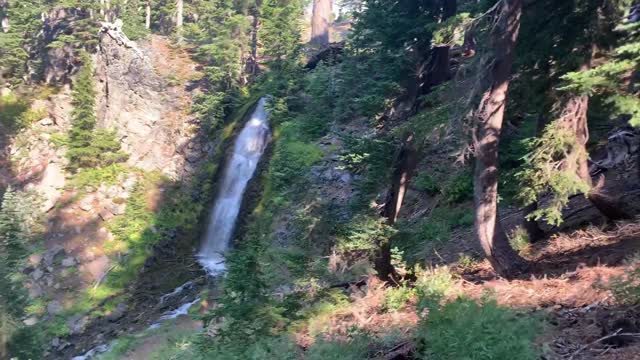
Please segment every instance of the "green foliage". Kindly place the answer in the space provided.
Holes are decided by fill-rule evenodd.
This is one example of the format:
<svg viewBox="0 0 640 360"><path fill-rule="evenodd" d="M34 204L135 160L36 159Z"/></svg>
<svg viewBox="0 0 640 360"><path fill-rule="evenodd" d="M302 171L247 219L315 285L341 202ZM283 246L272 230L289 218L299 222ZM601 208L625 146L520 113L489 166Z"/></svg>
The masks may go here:
<svg viewBox="0 0 640 360"><path fill-rule="evenodd" d="M357 335L344 341L318 340L305 354L305 359L312 360L359 360L368 358L368 349L370 339L362 335Z"/></svg>
<svg viewBox="0 0 640 360"><path fill-rule="evenodd" d="M509 241L513 249L522 254L528 251L530 247L531 243L530 241L528 232L522 227L518 226L513 230L509 236Z"/></svg>
<svg viewBox="0 0 640 360"><path fill-rule="evenodd" d="M536 318L521 314L499 306L492 300L484 300L480 303L467 299L460 298L443 306L430 308L427 317L420 322L419 341L419 356L423 359L470 359L474 360L489 359L507 360L512 359L538 359L538 353L534 346L534 340L540 330L540 324Z"/></svg>
<svg viewBox="0 0 640 360"><path fill-rule="evenodd" d="M549 192L554 196L549 205L538 209L528 216L534 219L543 219L550 224L559 225L562 221L562 210L568 202L570 196L579 193L585 193L589 191L589 185L579 178L575 170L578 166L578 162L585 150L577 142L575 133L563 127L557 120L546 127L541 137L532 139L527 143L531 151L525 158L527 166L517 174L522 186L519 198L525 206L537 200L540 195Z"/></svg>
<svg viewBox="0 0 640 360"><path fill-rule="evenodd" d="M349 152L345 157L353 159L366 159L366 161L361 161L358 168L352 168L362 175L355 181L355 185L360 193L352 199L352 208L356 211L367 209L372 198L382 187L386 185L391 172L394 154L394 147L392 143L386 139L382 138L366 137L359 138L345 137L344 140Z"/></svg>
<svg viewBox="0 0 640 360"><path fill-rule="evenodd" d="M84 65L79 73L73 89L72 98L73 98L72 125L68 135L68 146L66 154L69 161L69 169L76 171L82 168L88 168L108 165L126 160L126 155L120 151L120 144L116 138L115 131L101 129L95 130L96 123L95 110L95 92L93 84L93 70L89 55L84 53L82 57Z"/></svg>
<svg viewBox="0 0 640 360"><path fill-rule="evenodd" d="M322 159L323 155L321 150L315 145L296 140L300 127L297 123L287 122L280 126L280 133L279 140L275 146L274 153L271 160L270 172L272 176L271 185L274 190L279 194L283 195L293 189L302 189L302 187L292 185L298 185L305 179L305 175L313 164Z"/></svg>
<svg viewBox="0 0 640 360"><path fill-rule="evenodd" d="M609 286L615 298L619 303L632 306L640 304L640 258L637 254L627 262L626 274L620 277L613 278Z"/></svg>
<svg viewBox="0 0 640 360"><path fill-rule="evenodd" d="M31 69L38 68L38 64L39 56L38 51L42 49L40 33L42 24L41 13L45 10L46 2L43 0L23 0L8 2L6 15L9 19L9 23L10 27L8 32L0 31L0 86L6 83L15 84L31 79L27 71L27 64L29 61Z"/></svg>
<svg viewBox="0 0 640 360"><path fill-rule="evenodd" d="M359 214L341 229L340 229L336 243L338 250L345 252L354 251L367 251L371 252L378 248L379 245L388 241L390 237L394 234L395 230L387 224L386 219L375 215L363 214Z"/></svg>
<svg viewBox="0 0 640 360"><path fill-rule="evenodd" d="M38 225L40 220L37 200L31 193L17 192L10 187L5 192L0 209L0 286L3 290L0 295L0 354L4 354L8 346L10 352L15 355L20 353L24 343L29 343L29 333L21 330L21 318L25 315L25 311L29 304L27 291L24 286L26 275L22 273L25 261L39 233Z"/></svg>
<svg viewBox="0 0 640 360"><path fill-rule="evenodd" d="M455 281L453 274L450 271L448 267L439 267L423 270L422 271L418 266L415 271L417 278L415 285L415 293L418 298L418 309L423 309L435 306L446 296L451 294Z"/></svg>
<svg viewBox="0 0 640 360"><path fill-rule="evenodd" d="M418 190L426 192L430 195L434 195L440 192L440 187L438 183L431 174L425 172L421 172L414 178L413 183L414 187Z"/></svg>
<svg viewBox="0 0 640 360"><path fill-rule="evenodd" d="M117 0L115 1L111 1L111 9L118 14L118 16L123 22L123 31L130 40L137 40L145 38L150 33L145 27L145 10L146 0Z"/></svg>
<svg viewBox="0 0 640 360"><path fill-rule="evenodd" d="M71 188L81 189L88 187L96 188L103 184L108 185L112 185L122 178L122 175L126 175L129 170L126 165L116 163L104 167L96 168L89 168L80 170L77 174L75 174L69 185Z"/></svg>
<svg viewBox="0 0 640 360"><path fill-rule="evenodd" d="M627 79L630 73L636 72L640 65L640 25L636 23L620 25L617 29L618 33L622 35L612 59L593 68L585 70L570 72L561 77L566 82L560 90L569 91L573 93L593 95L600 94L605 97L615 110L611 116L624 115L630 117L630 123L636 126L640 126L640 100L638 96L640 88L637 84L629 83Z"/></svg>
<svg viewBox="0 0 640 360"><path fill-rule="evenodd" d="M0 97L0 125L11 132L16 132L32 124L32 123L45 117L47 113L45 109L31 109L28 101L19 98L14 94L12 93L8 95Z"/></svg>
<svg viewBox="0 0 640 360"><path fill-rule="evenodd" d="M446 243L450 240L454 229L468 227L472 226L474 221L474 214L470 209L462 207L460 208L455 208L447 206L442 206L433 210L430 216L426 217L414 225L404 224L399 224L400 231L394 241L397 245L406 255L406 259L411 263L419 260L429 250Z"/></svg>
<svg viewBox="0 0 640 360"><path fill-rule="evenodd" d="M450 203L460 203L469 200L473 199L473 176L471 170L468 169L452 178L445 186L443 190L444 195L446 200Z"/></svg>
<svg viewBox="0 0 640 360"><path fill-rule="evenodd" d="M391 288L385 291L385 296L383 304L383 308L387 310L393 311L397 311L403 309L411 298L415 297L415 289L403 284L397 287Z"/></svg>

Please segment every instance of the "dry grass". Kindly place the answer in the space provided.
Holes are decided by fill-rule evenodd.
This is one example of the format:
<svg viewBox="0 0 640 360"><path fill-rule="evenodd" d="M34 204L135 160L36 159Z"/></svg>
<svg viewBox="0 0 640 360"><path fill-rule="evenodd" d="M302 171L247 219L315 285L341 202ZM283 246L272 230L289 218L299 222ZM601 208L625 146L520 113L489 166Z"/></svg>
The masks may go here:
<svg viewBox="0 0 640 360"><path fill-rule="evenodd" d="M387 312L383 309L385 298L385 293L388 289L384 283L372 276L368 280L366 286L361 288L351 287L350 303L346 306L342 307L331 313L322 315L310 321L308 327L297 334L296 340L299 345L305 348L313 344L316 333L320 330L326 339L347 340L353 329L358 329L373 335L380 335L387 333L390 329L394 329L401 333L408 334L415 328L418 322L418 317L415 307L415 301L410 301L402 310Z"/></svg>

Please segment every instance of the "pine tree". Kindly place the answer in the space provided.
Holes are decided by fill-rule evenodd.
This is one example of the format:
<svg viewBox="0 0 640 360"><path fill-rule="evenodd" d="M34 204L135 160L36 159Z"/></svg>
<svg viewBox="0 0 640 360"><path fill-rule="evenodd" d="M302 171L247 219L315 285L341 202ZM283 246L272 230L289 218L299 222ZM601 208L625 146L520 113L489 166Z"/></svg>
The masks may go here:
<svg viewBox="0 0 640 360"><path fill-rule="evenodd" d="M553 50L543 50L543 57L549 56L548 63L554 62L557 69L553 72L560 75L547 75L547 104L555 102L550 112L551 116L545 129L538 138L529 141L530 152L526 157L525 167L518 174L523 185L519 197L526 204L534 204L539 197L545 194L551 195L551 200L545 208L537 208L528 216L532 219L542 219L554 225L562 224L562 210L568 203L571 196L582 193L608 218L615 219L627 217L615 208L615 200L600 193L597 188L593 188L587 160L589 155L586 147L589 137L588 110L591 97L604 95L612 105L622 99L618 114L626 114L633 119L634 105L640 102L627 85L624 76L638 65L627 62L630 58L614 59L594 68L591 64L595 58L609 57L611 43L618 41L615 28L622 19L626 1L583 0L573 3L562 11L565 15L557 20L559 25L548 26L544 31L550 38L558 37L552 34L572 34L564 37L563 43L556 45ZM560 84L557 90L550 88L555 84ZM576 29L590 29L587 31L576 31Z"/></svg>
<svg viewBox="0 0 640 360"><path fill-rule="evenodd" d="M96 125L96 120L94 107L95 103L95 92L93 84L93 69L90 57L86 52L82 57L83 62L83 66L78 75L74 85L72 95L73 101L72 122L72 126L69 132L69 147L67 151L67 156L69 160L69 167L74 170L83 167L91 167L95 165L95 155L92 151L92 142L93 138L92 133Z"/></svg>
<svg viewBox="0 0 640 360"><path fill-rule="evenodd" d="M26 243L28 238L23 227L24 222L23 209L27 204L21 203L20 197L10 186L5 193L0 210L0 287L3 291L0 291L0 356L4 357L7 353L6 347L14 331L18 329L17 320L22 316L26 298L26 294L22 282L17 280L17 275L27 253Z"/></svg>
<svg viewBox="0 0 640 360"><path fill-rule="evenodd" d="M3 262L8 268L13 270L17 269L26 253L25 238L25 233L23 229L23 217L21 213L21 206L26 204L20 204L19 198L10 186L5 193L0 212L0 247L2 250Z"/></svg>
<svg viewBox="0 0 640 360"><path fill-rule="evenodd" d="M103 166L126 160L126 156L120 152L120 144L115 137L115 132L104 130L95 130L96 125L95 106L95 92L93 84L93 71L91 59L87 53L82 54L83 66L76 79L72 93L73 105L71 128L68 135L69 139L66 155L69 161L69 168L74 171L80 168Z"/></svg>
<svg viewBox="0 0 640 360"><path fill-rule="evenodd" d="M46 8L43 0L25 0L23 1L11 1L3 3L0 12L0 16L2 20L8 26L3 26L3 31L0 31L0 85L7 83L17 83L30 80L30 71L37 71L37 69L32 70L29 61L39 61L39 51L42 50L40 33L42 26L41 14Z"/></svg>

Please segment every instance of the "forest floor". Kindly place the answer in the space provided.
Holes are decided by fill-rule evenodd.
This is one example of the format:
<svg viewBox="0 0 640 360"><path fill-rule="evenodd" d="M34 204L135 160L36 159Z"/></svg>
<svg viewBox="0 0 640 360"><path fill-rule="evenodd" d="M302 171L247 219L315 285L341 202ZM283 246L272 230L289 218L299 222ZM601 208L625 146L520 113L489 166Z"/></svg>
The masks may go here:
<svg viewBox="0 0 640 360"><path fill-rule="evenodd" d="M612 284L638 265L640 250L640 225L630 222L606 227L593 227L554 235L547 239L531 245L521 253L530 263L530 268L515 279L509 280L497 276L487 260L470 265L454 265L451 270L457 275L456 294L479 299L489 294L499 305L542 316L546 324L543 334L538 340L546 359L640 359L640 342L631 337L614 337L602 339L617 333L639 333L640 307L618 304L612 291ZM474 246L466 241L451 242L444 252L453 252L466 249Z"/></svg>

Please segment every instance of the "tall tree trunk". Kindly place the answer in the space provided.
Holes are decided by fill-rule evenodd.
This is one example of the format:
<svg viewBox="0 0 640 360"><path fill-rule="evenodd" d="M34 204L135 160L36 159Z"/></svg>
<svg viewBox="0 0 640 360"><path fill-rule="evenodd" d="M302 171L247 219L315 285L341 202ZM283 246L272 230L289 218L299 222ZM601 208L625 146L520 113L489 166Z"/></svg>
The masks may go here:
<svg viewBox="0 0 640 360"><path fill-rule="evenodd" d="M426 94L430 92L433 87L443 83L451 78L450 63L451 59L450 50L451 47L447 45L436 46L431 50L431 54L429 62L426 67L426 73L425 80L421 83L422 94ZM442 21L446 20L456 15L457 9L457 0L442 0Z"/></svg>
<svg viewBox="0 0 640 360"><path fill-rule="evenodd" d="M412 131L406 134L399 153L395 161L394 170L391 180L391 187L387 197L382 215L386 218L389 225L394 225L401 209L408 185L414 175L417 164L417 150L415 146L415 135ZM450 79L449 65L449 47L440 47L432 50L425 83L419 85L420 75L409 84L408 96L411 101L415 102L421 88L424 94L429 92L432 86L438 85ZM391 244L389 240L379 246L374 265L379 277L384 281L388 281L398 277L396 272L391 263ZM443 0L442 7L443 20L456 15L457 5L457 0ZM421 69L424 65L423 61L418 61ZM417 74L422 74L420 69ZM413 109L415 110L415 103Z"/></svg>
<svg viewBox="0 0 640 360"><path fill-rule="evenodd" d="M251 80L255 79L259 69L257 60L258 54L258 36L260 21L260 17L259 11L261 4L261 0L257 0L255 5L251 11L253 19L252 21L251 38L251 53L250 58L248 62L247 71Z"/></svg>
<svg viewBox="0 0 640 360"><path fill-rule="evenodd" d="M415 135L409 132L396 159L394 171L391 180L391 187L386 199L382 214L387 220L388 225L393 226L397 220L408 186L414 174L417 163L417 152L413 143ZM391 241L386 238L384 243L380 244L375 259L374 266L379 278L384 281L397 280L399 277L391 263Z"/></svg>
<svg viewBox="0 0 640 360"><path fill-rule="evenodd" d="M530 219L527 217L538 209L538 202L534 200L534 202L524 207L523 212L523 226L528 235L530 242L534 243L541 239L544 235L544 231L540 227L538 223L535 219ZM536 131L535 136L541 135L548 121L542 114L548 111L542 111L538 116L536 123Z"/></svg>
<svg viewBox="0 0 640 360"><path fill-rule="evenodd" d="M311 36L310 43L321 46L325 46L329 44L330 40L329 33L329 27L332 10L332 0L313 0L312 16L311 23Z"/></svg>
<svg viewBox="0 0 640 360"><path fill-rule="evenodd" d="M145 11L145 28L149 30L151 25L151 0L147 0L146 2Z"/></svg>
<svg viewBox="0 0 640 360"><path fill-rule="evenodd" d="M10 30L10 26L8 12L9 0L0 0L0 25L2 29L3 32L6 33Z"/></svg>
<svg viewBox="0 0 640 360"><path fill-rule="evenodd" d="M492 65L485 77L483 86L487 87L483 95L478 109L475 115L473 138L476 160L474 174L475 236L480 243L487 258L494 268L496 272L504 276L510 276L524 265L524 261L511 247L499 220L497 204L498 194L498 147L503 121L506 101L515 48L520 26L520 19L522 11L522 0L502 0L502 5L492 32L492 49L494 53L493 61L487 63Z"/></svg>
<svg viewBox="0 0 640 360"><path fill-rule="evenodd" d="M182 42L183 17L183 0L177 0L176 7L176 31L178 38L178 42Z"/></svg>
<svg viewBox="0 0 640 360"><path fill-rule="evenodd" d="M589 96L585 95L574 95L569 97L565 104L559 119L562 123L562 126L575 134L577 143L580 148L577 154L574 155L578 157L576 160L575 171L579 178L587 184L591 189L586 195L587 199L609 220L618 220L631 218L632 217L622 211L618 200L604 193L602 189L604 185L604 177L601 177L597 186L593 186L593 182L589 171L587 145L589 138L589 134L587 117L589 102ZM587 71L591 65L583 65L579 71Z"/></svg>

